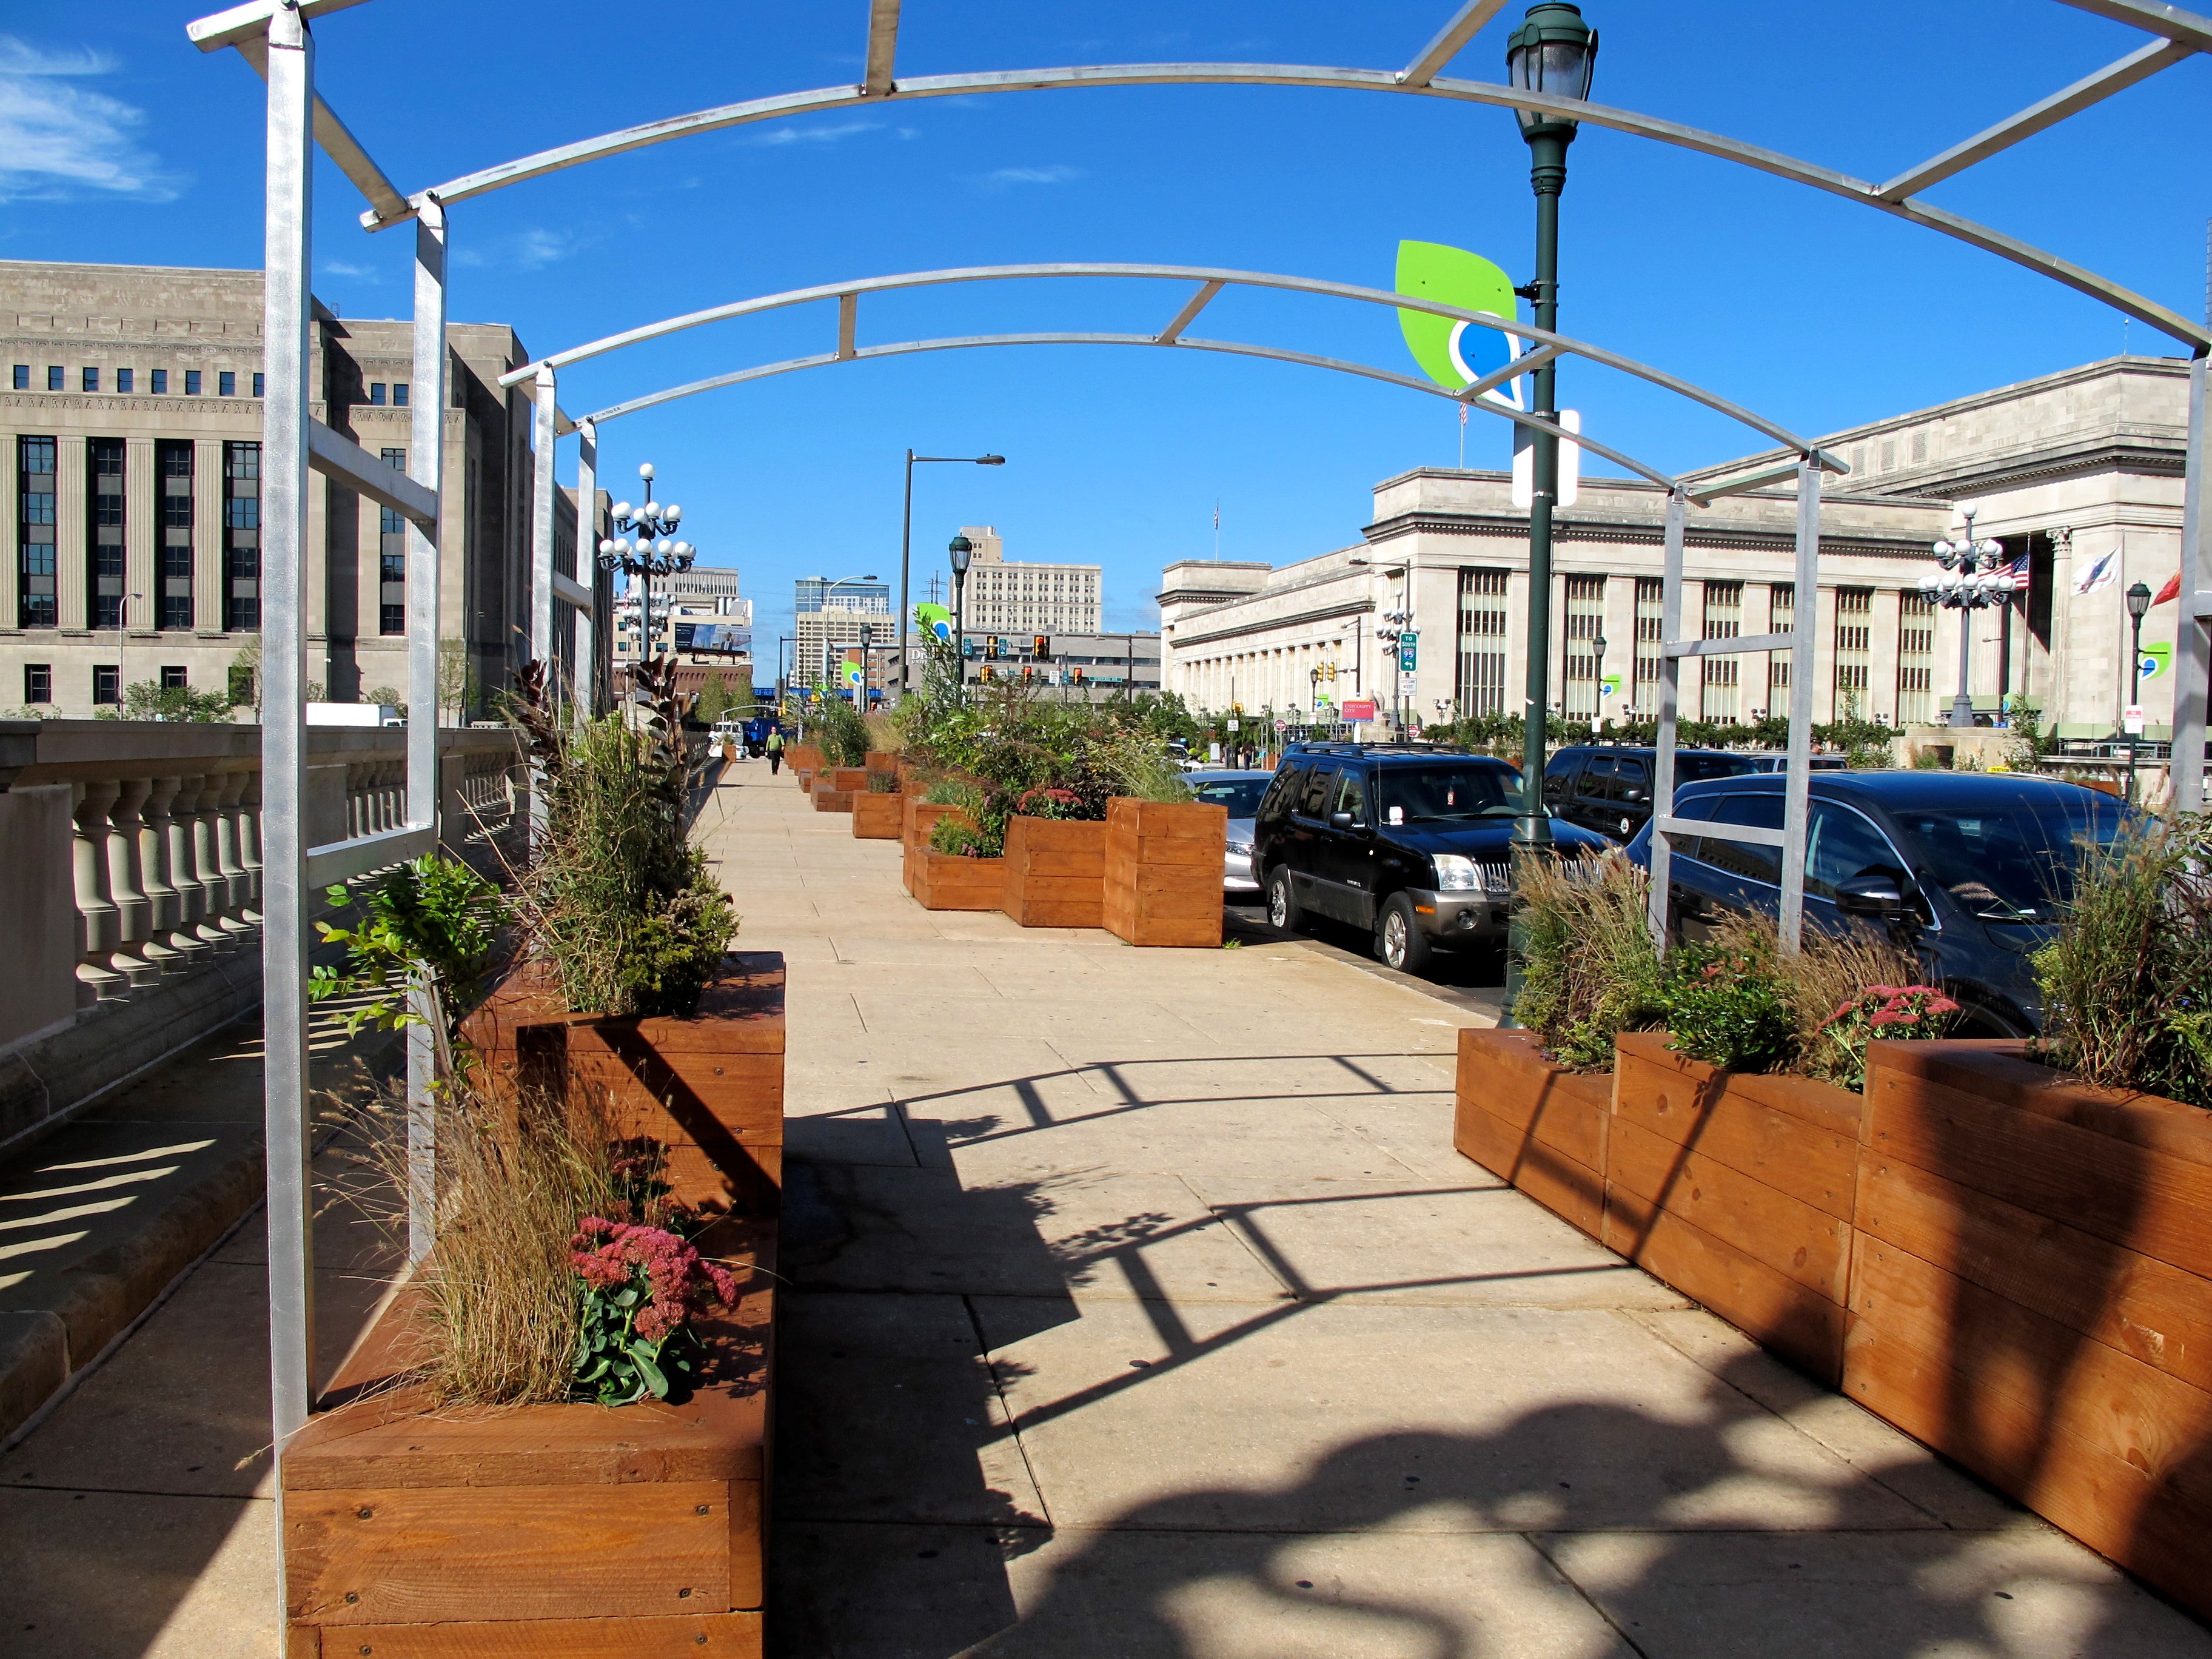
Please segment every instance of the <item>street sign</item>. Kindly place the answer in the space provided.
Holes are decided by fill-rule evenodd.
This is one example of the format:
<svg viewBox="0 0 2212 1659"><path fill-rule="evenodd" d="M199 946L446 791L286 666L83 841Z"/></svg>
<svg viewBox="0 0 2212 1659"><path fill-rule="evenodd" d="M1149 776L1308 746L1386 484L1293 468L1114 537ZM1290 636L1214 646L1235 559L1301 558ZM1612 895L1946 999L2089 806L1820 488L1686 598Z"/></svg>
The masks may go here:
<svg viewBox="0 0 2212 1659"><path fill-rule="evenodd" d="M1237 719L1232 718L1226 721L1226 729L1232 733L1240 730L1240 723Z"/></svg>
<svg viewBox="0 0 2212 1659"><path fill-rule="evenodd" d="M1399 665L1401 674L1409 675L1414 672L1417 667L1418 635L1415 631L1409 629L1401 633L1398 638Z"/></svg>
<svg viewBox="0 0 2212 1659"><path fill-rule="evenodd" d="M2140 705L2130 705L2124 710L2123 729L2125 733L2131 736L2140 736L2144 732L2146 726L2146 715L2144 708Z"/></svg>
<svg viewBox="0 0 2212 1659"><path fill-rule="evenodd" d="M1399 692L1401 696L1410 697L1415 695L1418 690L1418 675L1409 672L1401 672L1399 677Z"/></svg>
<svg viewBox="0 0 2212 1659"><path fill-rule="evenodd" d="M1340 706L1341 718L1347 722L1361 722L1373 720L1376 717L1376 706L1374 699L1347 699Z"/></svg>

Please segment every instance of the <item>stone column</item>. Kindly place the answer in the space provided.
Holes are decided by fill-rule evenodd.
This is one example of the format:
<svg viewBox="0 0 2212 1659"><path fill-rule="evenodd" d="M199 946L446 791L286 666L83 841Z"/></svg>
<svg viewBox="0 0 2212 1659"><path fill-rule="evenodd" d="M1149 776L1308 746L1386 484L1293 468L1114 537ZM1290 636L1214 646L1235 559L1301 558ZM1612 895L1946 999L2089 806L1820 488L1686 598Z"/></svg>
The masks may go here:
<svg viewBox="0 0 2212 1659"><path fill-rule="evenodd" d="M161 515L161 481L157 473L154 439L133 437L125 440L125 594L143 594L143 599L129 602L126 618L130 634L145 637L148 648L159 642L152 638L161 628L161 586L156 547ZM146 677L159 683L157 670Z"/></svg>
<svg viewBox="0 0 2212 1659"><path fill-rule="evenodd" d="M109 831L108 811L120 788L112 782L76 785L73 799L72 863L78 918L78 1006L123 997L128 990L128 979L109 964L119 939L119 915L108 890L108 866L105 842Z"/></svg>
<svg viewBox="0 0 2212 1659"><path fill-rule="evenodd" d="M193 517L194 612L198 629L204 634L225 630L225 595L223 550L223 444L219 441L199 441L194 444Z"/></svg>
<svg viewBox="0 0 2212 1659"><path fill-rule="evenodd" d="M149 933L141 953L166 973L182 972L189 963L190 952L174 941L181 920L181 896L169 878L169 811L181 780L173 777L150 779L147 797L140 807L138 832L140 884L149 903Z"/></svg>
<svg viewBox="0 0 2212 1659"><path fill-rule="evenodd" d="M150 940L152 905L139 884L140 832L143 828L138 810L150 792L150 779L123 780L109 811L110 833L106 844L112 898L118 916L118 951L111 964L136 987L154 983L160 976L160 964L133 947Z"/></svg>
<svg viewBox="0 0 2212 1659"><path fill-rule="evenodd" d="M57 440L56 572L58 627L64 631L88 628L88 489L86 441L82 436L64 433ZM92 692L90 662L97 659L88 655L71 662L56 661L57 675L73 671L82 676L81 684L72 687L56 684L57 702L88 706Z"/></svg>
<svg viewBox="0 0 2212 1659"><path fill-rule="evenodd" d="M11 514L17 512L20 499L17 468L20 454L17 433L11 419L7 430L0 430L0 510ZM14 628L19 617L20 556L0 556L0 627Z"/></svg>

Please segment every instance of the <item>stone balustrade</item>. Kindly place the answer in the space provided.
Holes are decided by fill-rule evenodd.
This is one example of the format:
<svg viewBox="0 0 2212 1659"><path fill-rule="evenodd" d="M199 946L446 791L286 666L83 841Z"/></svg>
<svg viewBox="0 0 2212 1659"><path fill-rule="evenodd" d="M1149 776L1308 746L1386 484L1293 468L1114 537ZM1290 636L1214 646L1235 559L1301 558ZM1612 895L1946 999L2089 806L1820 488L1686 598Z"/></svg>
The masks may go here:
<svg viewBox="0 0 2212 1659"><path fill-rule="evenodd" d="M250 725L52 721L0 723L0 940L8 946L9 994L0 998L0 1059L104 1004L130 1000L216 960L258 949L262 880L260 727ZM398 829L405 822L407 775L404 728L308 727L304 836L310 848ZM479 843L515 821L520 750L515 732L503 727L440 732L441 825L449 845Z"/></svg>

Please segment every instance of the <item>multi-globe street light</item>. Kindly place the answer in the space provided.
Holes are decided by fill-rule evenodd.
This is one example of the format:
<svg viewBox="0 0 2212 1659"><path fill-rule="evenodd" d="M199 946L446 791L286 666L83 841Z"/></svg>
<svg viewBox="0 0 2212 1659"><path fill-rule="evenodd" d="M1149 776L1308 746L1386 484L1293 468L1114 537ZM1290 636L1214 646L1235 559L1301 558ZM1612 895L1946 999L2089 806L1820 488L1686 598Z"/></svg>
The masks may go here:
<svg viewBox="0 0 2212 1659"><path fill-rule="evenodd" d="M904 699L910 684L908 633L910 620L909 564L912 514L913 470L915 465L956 462L999 467L1006 464L1003 456L988 453L978 457L940 457L919 455L910 448L905 451L906 465L899 610L896 637L899 668L899 697Z"/></svg>
<svg viewBox="0 0 2212 1659"><path fill-rule="evenodd" d="M649 461L638 467L647 500L637 507L626 501L614 502L610 514L614 535L602 539L598 546L598 565L609 573L619 572L639 585L640 661L656 654L657 640L651 593L652 580L690 569L696 552L691 544L674 538L683 514L680 505L653 501L655 467Z"/></svg>
<svg viewBox="0 0 2212 1659"><path fill-rule="evenodd" d="M1969 612L2008 604L2018 584L2010 569L1999 568L2004 551L1999 541L1974 538L1974 509L1966 511L1966 536L1962 541L1938 540L1932 546L1942 571L1923 574L1918 584L1923 597L1933 603L1960 612L1960 665L1958 690L1946 723L1954 728L1972 727L1975 720L1969 682L1972 622Z"/></svg>

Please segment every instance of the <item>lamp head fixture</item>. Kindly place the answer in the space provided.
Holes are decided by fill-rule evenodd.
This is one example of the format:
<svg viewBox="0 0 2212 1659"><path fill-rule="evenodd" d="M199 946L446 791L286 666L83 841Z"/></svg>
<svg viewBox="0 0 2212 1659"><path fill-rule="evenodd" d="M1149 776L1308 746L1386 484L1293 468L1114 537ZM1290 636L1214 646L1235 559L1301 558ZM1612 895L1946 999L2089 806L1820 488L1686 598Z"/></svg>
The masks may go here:
<svg viewBox="0 0 2212 1659"><path fill-rule="evenodd" d="M1578 6L1565 0L1541 0L1530 7L1522 25L1508 38L1507 82L1516 89L1586 100L1589 93L1598 43L1597 33L1583 20ZM1524 138L1556 135L1572 137L1577 124L1547 112L1516 108L1516 114Z"/></svg>
<svg viewBox="0 0 2212 1659"><path fill-rule="evenodd" d="M969 568L973 551L973 543L963 535L957 534L947 545L951 568L956 576L963 578Z"/></svg>
<svg viewBox="0 0 2212 1659"><path fill-rule="evenodd" d="M2150 588L2139 580L2126 591L2125 602L2128 615L2138 623L2145 617L2151 607L2153 596Z"/></svg>

